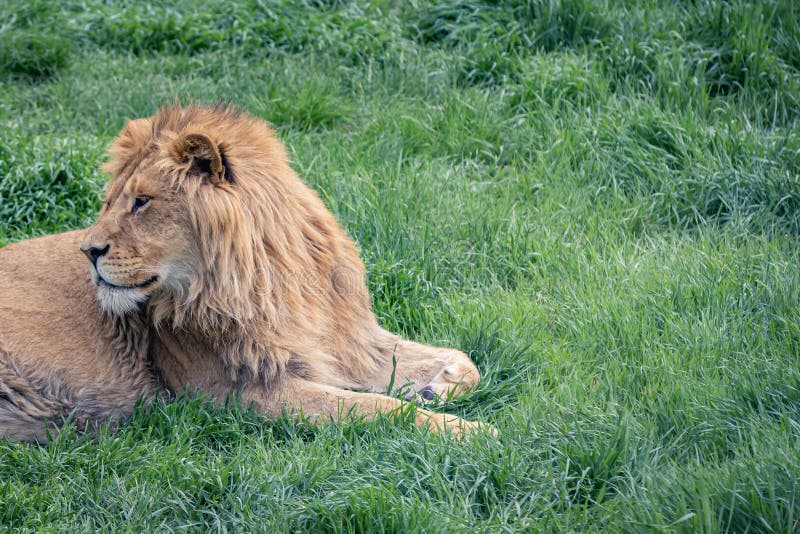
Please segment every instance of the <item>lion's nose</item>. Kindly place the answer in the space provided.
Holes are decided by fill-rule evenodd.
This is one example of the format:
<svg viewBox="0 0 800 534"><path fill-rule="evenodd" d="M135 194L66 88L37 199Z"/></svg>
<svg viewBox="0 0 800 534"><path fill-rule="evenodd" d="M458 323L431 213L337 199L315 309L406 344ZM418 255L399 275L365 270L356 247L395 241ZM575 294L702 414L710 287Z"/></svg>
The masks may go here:
<svg viewBox="0 0 800 534"><path fill-rule="evenodd" d="M81 250L87 257L92 263L96 265L97 260L104 255L109 251L110 245L106 244L105 246L101 247L91 246L85 247L81 246Z"/></svg>

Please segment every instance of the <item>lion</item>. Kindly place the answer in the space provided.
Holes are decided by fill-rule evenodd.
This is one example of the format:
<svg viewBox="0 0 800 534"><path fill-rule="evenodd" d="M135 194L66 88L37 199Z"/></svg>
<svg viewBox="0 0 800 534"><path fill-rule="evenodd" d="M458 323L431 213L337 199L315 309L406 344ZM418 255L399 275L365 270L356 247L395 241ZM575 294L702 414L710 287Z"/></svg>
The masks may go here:
<svg viewBox="0 0 800 534"><path fill-rule="evenodd" d="M0 437L43 442L69 419L80 431L124 420L138 403L191 390L220 401L233 396L270 418L288 412L315 422L355 416L367 418L404 409L410 399L415 423L424 428L458 434L491 427L415 406L462 394L476 385L481 375L469 357L459 350L427 346L404 339L381 328L373 312L364 268L353 242L313 190L300 181L273 130L265 122L229 106L173 105L163 106L153 117L130 120L110 147L110 158L102 169L111 175L97 222L91 228L17 242L0 250ZM409 394L404 399L389 396L392 384L407 384Z"/></svg>

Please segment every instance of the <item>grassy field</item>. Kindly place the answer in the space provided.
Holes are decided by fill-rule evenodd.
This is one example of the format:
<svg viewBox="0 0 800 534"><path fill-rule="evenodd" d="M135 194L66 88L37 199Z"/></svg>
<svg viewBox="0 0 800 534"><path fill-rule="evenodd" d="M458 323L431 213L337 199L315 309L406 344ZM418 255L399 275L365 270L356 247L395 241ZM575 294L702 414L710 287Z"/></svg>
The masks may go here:
<svg viewBox="0 0 800 534"><path fill-rule="evenodd" d="M424 434L402 419L315 427L290 419L268 422L241 406L215 407L195 397L140 410L119 432L88 436L67 432L47 446L0 442L0 526L21 530L413 532L460 531L717 531L794 532L800 525L800 332L800 9L793 0L697 2L587 0L302 2L161 0L154 2L0 0L0 244L88 225L96 215L105 178L98 170L107 146L129 117L147 116L177 95L184 101L228 101L270 121L289 148L296 169L321 195L357 242L367 265L375 308L384 326L420 341L453 345L471 353L485 377L476 390L442 409L497 425L500 437L479 436L464 442Z"/></svg>

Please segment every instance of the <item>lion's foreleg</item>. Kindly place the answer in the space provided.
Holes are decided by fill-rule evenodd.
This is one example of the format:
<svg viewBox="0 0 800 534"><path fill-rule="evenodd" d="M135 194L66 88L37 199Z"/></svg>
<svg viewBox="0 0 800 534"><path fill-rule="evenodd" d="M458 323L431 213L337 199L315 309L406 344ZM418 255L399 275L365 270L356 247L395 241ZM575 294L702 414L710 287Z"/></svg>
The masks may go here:
<svg viewBox="0 0 800 534"><path fill-rule="evenodd" d="M478 429L479 424L470 422L453 415L437 413L414 407L403 401L380 394L356 392L294 378L286 378L277 391L266 396L265 391L254 386L243 392L243 401L252 402L256 409L273 417L278 416L284 411L307 418L313 421L344 421L351 417L371 419L378 414L393 414L405 409L411 410L416 425L437 432L450 431L457 435Z"/></svg>

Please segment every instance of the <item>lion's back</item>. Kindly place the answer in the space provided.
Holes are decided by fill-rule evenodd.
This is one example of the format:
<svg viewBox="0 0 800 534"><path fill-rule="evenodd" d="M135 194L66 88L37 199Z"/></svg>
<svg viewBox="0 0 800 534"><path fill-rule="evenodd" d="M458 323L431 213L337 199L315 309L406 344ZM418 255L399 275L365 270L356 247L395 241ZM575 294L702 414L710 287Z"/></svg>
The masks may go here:
<svg viewBox="0 0 800 534"><path fill-rule="evenodd" d="M102 314L93 299L92 284L86 259L82 257L79 249L80 232L76 231L37 238L8 245L0 250L0 348L19 365L44 372L59 372L69 374L69 369L86 376L96 370L80 368L80 357L97 354Z"/></svg>
<svg viewBox="0 0 800 534"><path fill-rule="evenodd" d="M56 428L64 416L71 415L79 429L129 414L138 398L150 397L156 392L157 383L148 367L128 354L117 354L108 324L95 299L88 263L79 251L80 231L47 236L9 245L0 250L0 437L19 439L45 439L44 428Z"/></svg>

